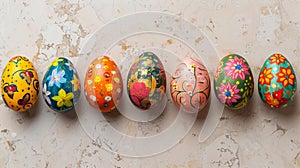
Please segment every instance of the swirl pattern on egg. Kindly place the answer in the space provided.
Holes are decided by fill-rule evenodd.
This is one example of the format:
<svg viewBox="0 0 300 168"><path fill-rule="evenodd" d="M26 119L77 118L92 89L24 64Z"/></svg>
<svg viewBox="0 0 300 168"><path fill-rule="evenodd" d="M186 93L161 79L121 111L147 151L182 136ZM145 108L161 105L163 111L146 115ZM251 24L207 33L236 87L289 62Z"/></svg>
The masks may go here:
<svg viewBox="0 0 300 168"><path fill-rule="evenodd" d="M186 57L180 65L178 65L176 70L172 77L170 85L170 90L172 98L177 107L188 113L194 113L200 111L205 107L208 102L210 94L210 78L206 67L202 64L200 60L194 58Z"/></svg>

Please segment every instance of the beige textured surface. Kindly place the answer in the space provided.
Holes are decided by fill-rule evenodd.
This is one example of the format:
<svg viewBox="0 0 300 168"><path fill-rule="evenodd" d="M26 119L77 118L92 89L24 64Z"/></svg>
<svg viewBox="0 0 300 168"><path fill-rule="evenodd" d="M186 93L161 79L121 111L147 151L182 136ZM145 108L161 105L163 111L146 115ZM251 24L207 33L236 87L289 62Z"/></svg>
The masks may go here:
<svg viewBox="0 0 300 168"><path fill-rule="evenodd" d="M267 56L274 52L284 53L293 64L298 79L300 79L300 1L274 0L251 1L247 0L203 0L199 1L189 0L177 1L173 0L133 1L119 0L109 1L87 0L63 0L59 1L51 0L42 1L38 0L26 0L10 1L6 0L0 2L0 66L1 72L10 57L21 54L28 56L33 62L41 79L49 59L59 56L65 56L76 62L76 57L86 40L100 27L115 18L141 11L159 11L173 13L187 20L206 33L220 55L234 52L242 55L249 61L256 80L261 65ZM300 167L300 124L299 85L294 104L286 109L279 111L269 109L261 102L256 88L250 104L246 110L234 112L225 110L216 130L210 138L202 144L198 144L198 134L205 118L200 114L193 128L180 143L167 152L148 158L129 158L107 152L89 138L83 131L75 114L63 115L51 111L46 107L41 97L31 113L20 114L7 109L2 101L0 107L0 167L170 167L174 168L189 167L211 168L216 167L241 167L245 168L262 167L280 168L285 167ZM126 48L126 44L121 45Z"/></svg>

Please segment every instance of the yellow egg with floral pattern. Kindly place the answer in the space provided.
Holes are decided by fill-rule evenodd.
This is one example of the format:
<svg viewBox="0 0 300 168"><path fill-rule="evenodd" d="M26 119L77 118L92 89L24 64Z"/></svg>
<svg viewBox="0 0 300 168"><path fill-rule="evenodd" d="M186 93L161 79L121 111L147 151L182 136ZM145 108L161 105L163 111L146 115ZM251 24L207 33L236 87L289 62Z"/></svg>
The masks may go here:
<svg viewBox="0 0 300 168"><path fill-rule="evenodd" d="M39 88L39 82L37 73L33 65L27 57L23 56L18 56L11 58L4 69L2 76L1 85L1 91L3 100L8 107L13 110L20 112L24 112L30 109L36 102L38 98Z"/></svg>

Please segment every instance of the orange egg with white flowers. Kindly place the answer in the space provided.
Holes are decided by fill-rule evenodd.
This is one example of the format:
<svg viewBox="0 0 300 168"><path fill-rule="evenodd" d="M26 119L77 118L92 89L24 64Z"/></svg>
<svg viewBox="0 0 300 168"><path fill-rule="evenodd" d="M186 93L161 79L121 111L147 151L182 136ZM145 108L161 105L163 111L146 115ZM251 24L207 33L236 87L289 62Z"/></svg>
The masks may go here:
<svg viewBox="0 0 300 168"><path fill-rule="evenodd" d="M123 87L123 83L121 74L115 62L107 56L96 58L96 59L92 61L87 70L84 82L84 87L86 98L90 105L97 109L101 112L110 112L116 109L119 104L120 99L122 95Z"/></svg>

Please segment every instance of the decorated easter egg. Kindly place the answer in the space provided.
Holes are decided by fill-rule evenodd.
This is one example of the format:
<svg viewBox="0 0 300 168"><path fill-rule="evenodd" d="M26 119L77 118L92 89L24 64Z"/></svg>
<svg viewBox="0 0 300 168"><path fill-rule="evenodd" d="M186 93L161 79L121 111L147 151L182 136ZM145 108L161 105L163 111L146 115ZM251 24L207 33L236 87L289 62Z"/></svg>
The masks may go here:
<svg viewBox="0 0 300 168"><path fill-rule="evenodd" d="M60 57L53 61L45 73L42 83L43 93L43 97L47 105L53 110L57 112L67 112L73 109L76 102L79 98L80 94L80 81L76 70L72 62L65 58Z"/></svg>
<svg viewBox="0 0 300 168"><path fill-rule="evenodd" d="M214 86L215 94L219 101L224 104L226 108L233 109L240 109L246 106L247 102L252 98L254 86L253 76L249 65L245 58L241 56L234 54L230 54L232 55L225 56L220 62L215 75L214 80Z"/></svg>
<svg viewBox="0 0 300 168"><path fill-rule="evenodd" d="M15 111L24 112L30 109L36 102L38 98L39 89L39 85L38 76L34 67L32 63L26 57L22 56L17 56L10 59L8 63L4 69L2 76L1 85L1 91L3 100L8 107Z"/></svg>
<svg viewBox="0 0 300 168"><path fill-rule="evenodd" d="M283 108L292 102L297 86L296 76L293 68L291 64L287 59L287 58L280 54L273 54L265 61L260 71L258 84L258 88L259 94L263 102L272 107L279 108Z"/></svg>
<svg viewBox="0 0 300 168"><path fill-rule="evenodd" d="M202 110L208 102L210 94L210 78L208 72L206 68L201 61L195 58L186 57L181 64L178 65L175 72L172 76L170 84L170 92L173 100L177 107L181 109L186 112L193 113L197 112Z"/></svg>
<svg viewBox="0 0 300 168"><path fill-rule="evenodd" d="M134 62L131 67L129 71L127 83L127 91L130 99L133 104L137 107L141 109L148 109L151 107L156 108L162 100L166 90L166 76L164 68L162 63L158 57L154 53L150 52L145 52L139 56Z"/></svg>
<svg viewBox="0 0 300 168"><path fill-rule="evenodd" d="M97 58L92 61L87 70L84 85L85 92L86 98L90 105L102 112L110 112L117 108L119 104L120 99L122 95L123 87L122 77L120 72L115 62L107 56Z"/></svg>

